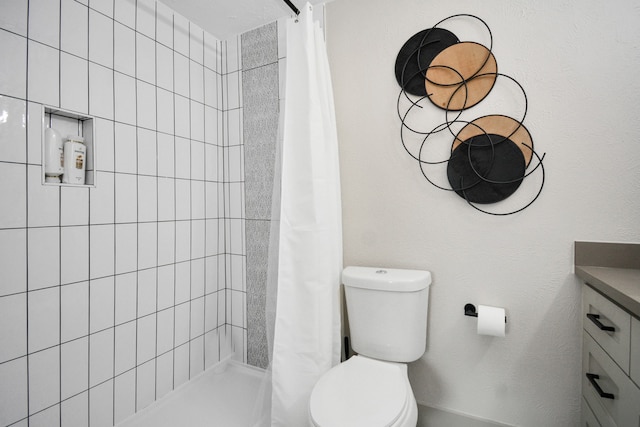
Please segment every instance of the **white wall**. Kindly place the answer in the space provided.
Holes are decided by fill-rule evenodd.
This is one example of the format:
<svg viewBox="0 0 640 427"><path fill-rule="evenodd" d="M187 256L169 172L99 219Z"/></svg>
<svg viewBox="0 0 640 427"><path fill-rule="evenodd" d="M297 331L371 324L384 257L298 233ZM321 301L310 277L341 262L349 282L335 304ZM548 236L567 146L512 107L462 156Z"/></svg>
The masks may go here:
<svg viewBox="0 0 640 427"><path fill-rule="evenodd" d="M410 377L419 403L521 426L570 426L578 423L580 399L580 283L573 275L572 245L575 240L640 241L640 156L639 139L640 51L639 8L633 0L618 2L497 1L343 0L327 4L328 47L335 93L342 171L345 264L427 269L433 273L430 305L428 347L424 357L410 365ZM505 218L477 213L455 194L436 189L423 179L418 165L401 147L396 102L399 90L393 71L397 52L410 36L455 13L472 13L484 19L492 30L499 71L514 77L524 86L530 105L525 123L539 152L545 153L546 181L541 197L525 211ZM466 302L506 307L509 320L506 339L475 335L476 320L462 315ZM489 103L488 108L508 115L510 103ZM525 182L517 197L535 194L535 187ZM425 113L425 122L432 119L441 112ZM479 31L477 41L487 44ZM477 117L472 110L466 117Z"/></svg>

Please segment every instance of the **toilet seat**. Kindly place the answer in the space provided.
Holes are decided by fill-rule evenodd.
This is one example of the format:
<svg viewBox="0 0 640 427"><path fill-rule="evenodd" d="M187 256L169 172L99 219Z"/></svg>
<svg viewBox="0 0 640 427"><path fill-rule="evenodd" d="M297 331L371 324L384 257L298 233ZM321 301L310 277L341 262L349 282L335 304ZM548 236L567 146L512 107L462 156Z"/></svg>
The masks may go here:
<svg viewBox="0 0 640 427"><path fill-rule="evenodd" d="M334 367L320 379L312 391L309 408L311 421L316 427L335 427L339 426L360 427L392 427L407 411L413 396L406 373L406 365L392 362L379 361L362 356L355 356Z"/></svg>

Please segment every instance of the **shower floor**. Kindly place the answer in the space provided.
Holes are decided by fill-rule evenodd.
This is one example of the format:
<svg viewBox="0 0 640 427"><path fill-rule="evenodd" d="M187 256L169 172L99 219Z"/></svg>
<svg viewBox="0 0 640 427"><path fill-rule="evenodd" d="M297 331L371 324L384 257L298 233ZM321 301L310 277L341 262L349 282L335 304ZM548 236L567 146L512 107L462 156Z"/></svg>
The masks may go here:
<svg viewBox="0 0 640 427"><path fill-rule="evenodd" d="M245 427L249 425L256 398L262 379L262 370L231 361L220 367L211 368L192 380L117 425L117 427L173 427L177 426L200 427Z"/></svg>

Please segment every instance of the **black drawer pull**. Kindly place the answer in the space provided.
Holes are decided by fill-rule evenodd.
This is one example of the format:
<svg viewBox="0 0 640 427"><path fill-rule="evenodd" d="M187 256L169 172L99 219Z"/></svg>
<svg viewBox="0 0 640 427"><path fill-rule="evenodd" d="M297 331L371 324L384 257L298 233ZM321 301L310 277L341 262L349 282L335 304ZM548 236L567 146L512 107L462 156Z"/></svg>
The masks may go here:
<svg viewBox="0 0 640 427"><path fill-rule="evenodd" d="M590 373L586 373L587 378L591 384L596 390L601 398L613 399L615 398L613 394L605 392L602 389L596 381L598 378L599 380L599 375Z"/></svg>
<svg viewBox="0 0 640 427"><path fill-rule="evenodd" d="M609 331L614 332L615 328L611 326L606 326L602 324L599 320L600 316L596 314L588 313L585 315L600 329L604 331Z"/></svg>

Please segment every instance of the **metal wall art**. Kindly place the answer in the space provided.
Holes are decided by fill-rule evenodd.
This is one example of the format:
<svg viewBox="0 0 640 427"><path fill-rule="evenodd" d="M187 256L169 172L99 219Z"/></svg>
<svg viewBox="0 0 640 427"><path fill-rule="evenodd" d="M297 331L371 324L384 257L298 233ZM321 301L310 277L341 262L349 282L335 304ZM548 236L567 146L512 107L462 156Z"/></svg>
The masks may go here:
<svg viewBox="0 0 640 427"><path fill-rule="evenodd" d="M528 106L525 90L515 79L498 71L498 65L493 48L493 36L489 27L481 18L467 14L457 14L441 20L433 27L419 32L406 41L398 53L395 65L395 75L401 89L397 102L397 110L401 123L401 140L406 151L419 163L422 173L429 183L440 189L455 192L476 210L492 215L509 215L524 210L538 198L544 185L544 154L540 157L534 149L532 137L524 124ZM493 211L479 206L503 201L516 192L525 179L534 173L538 174L534 190L527 193L527 198L514 208L510 207L505 211ZM473 41L463 41L449 28L464 25L471 27L473 35L486 34L489 46ZM518 110L518 119L505 114L476 114L484 106L490 110L507 107L510 112ZM500 89L508 96L496 104L486 100L490 94ZM434 144L447 144L444 149L434 148ZM442 176L446 168L446 181ZM473 112L476 116L468 118Z"/></svg>

